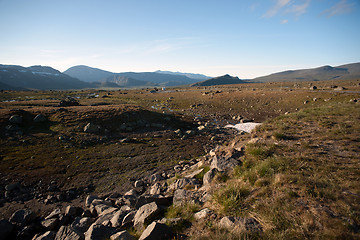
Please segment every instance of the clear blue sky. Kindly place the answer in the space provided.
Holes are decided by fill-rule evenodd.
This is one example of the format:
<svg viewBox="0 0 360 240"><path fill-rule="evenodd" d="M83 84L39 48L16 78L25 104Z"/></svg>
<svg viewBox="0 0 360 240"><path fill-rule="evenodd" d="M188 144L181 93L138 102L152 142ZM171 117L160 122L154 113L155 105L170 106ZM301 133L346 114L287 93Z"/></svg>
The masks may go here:
<svg viewBox="0 0 360 240"><path fill-rule="evenodd" d="M354 0L131 0L0 0L0 63L26 66L37 65L47 65L62 71L74 65L86 65L116 72L131 71L147 71L164 70L201 73L213 76L229 74L243 78L250 78L284 70L330 65L334 66L354 62L360 62L360 0Z"/></svg>

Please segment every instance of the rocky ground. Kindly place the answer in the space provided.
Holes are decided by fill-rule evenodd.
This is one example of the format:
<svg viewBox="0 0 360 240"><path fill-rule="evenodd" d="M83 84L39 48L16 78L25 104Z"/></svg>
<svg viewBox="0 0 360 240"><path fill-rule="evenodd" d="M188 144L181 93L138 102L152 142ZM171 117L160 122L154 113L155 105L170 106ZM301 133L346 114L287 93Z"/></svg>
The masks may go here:
<svg viewBox="0 0 360 240"><path fill-rule="evenodd" d="M213 198L217 188L223 185L238 166L242 166L246 145L255 141L253 135L230 128L222 128L227 124L235 124L241 122L259 122L334 102L358 102L358 82L340 82L345 87L340 91L325 83L315 83L324 86L311 91L308 85L256 84L209 88L173 89L151 93L147 90L57 92L2 92L0 107L1 146L0 153L1 164L0 169L1 184L0 189L1 236L5 239L130 239L136 238L145 239L183 239L206 234L208 230L201 222L213 225L243 234L248 232L253 236L260 236L269 226L255 215L225 214L214 207Z"/></svg>

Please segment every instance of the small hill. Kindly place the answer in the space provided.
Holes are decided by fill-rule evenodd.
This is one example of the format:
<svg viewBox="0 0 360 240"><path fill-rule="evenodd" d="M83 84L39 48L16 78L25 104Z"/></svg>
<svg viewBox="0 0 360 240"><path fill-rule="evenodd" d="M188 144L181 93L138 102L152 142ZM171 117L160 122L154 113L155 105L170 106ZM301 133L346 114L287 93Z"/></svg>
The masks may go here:
<svg viewBox="0 0 360 240"><path fill-rule="evenodd" d="M63 73L75 78L85 82L100 82L113 75L114 73L96 68L94 68L82 65L77 65L79 66L74 66L70 68L63 72Z"/></svg>
<svg viewBox="0 0 360 240"><path fill-rule="evenodd" d="M244 83L245 81L240 79L237 77L233 77L227 74L226 75L209 79L204 81L193 84L190 86L207 86L220 85L237 84Z"/></svg>
<svg viewBox="0 0 360 240"><path fill-rule="evenodd" d="M3 90L26 89L56 90L74 89L78 89L87 88L91 86L87 83L83 82L78 79L74 78L62 73L57 70L50 67L40 66L33 66L26 68L21 66L11 65L0 65L0 86Z"/></svg>
<svg viewBox="0 0 360 240"><path fill-rule="evenodd" d="M271 82L302 81L312 81L335 80L349 80L353 79L360 78L360 63L355 63L351 64L343 65L334 67L326 65L318 68L297 70L290 70L272 74L265 76L252 79L252 81L257 82Z"/></svg>

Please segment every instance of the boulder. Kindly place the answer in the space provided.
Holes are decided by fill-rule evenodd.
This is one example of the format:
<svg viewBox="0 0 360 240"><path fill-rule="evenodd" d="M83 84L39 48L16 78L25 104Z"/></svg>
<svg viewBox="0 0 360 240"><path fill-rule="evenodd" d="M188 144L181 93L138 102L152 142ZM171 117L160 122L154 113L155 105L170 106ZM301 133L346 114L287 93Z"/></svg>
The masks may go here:
<svg viewBox="0 0 360 240"><path fill-rule="evenodd" d="M23 119L22 120L22 116L18 115L12 115L9 119L10 122L16 124L21 124Z"/></svg>
<svg viewBox="0 0 360 240"><path fill-rule="evenodd" d="M134 211L130 211L129 213L125 215L122 221L122 226L126 227L128 226L132 226L134 221L134 219L136 212Z"/></svg>
<svg viewBox="0 0 360 240"><path fill-rule="evenodd" d="M73 222L71 225L72 228L79 232L86 232L89 228L94 222L95 220L94 218L84 217L77 217Z"/></svg>
<svg viewBox="0 0 360 240"><path fill-rule="evenodd" d="M154 202L143 205L142 207L138 208L140 209L136 212L134 219L134 227L138 229L142 228L147 223L153 219L160 211L160 209L158 205Z"/></svg>
<svg viewBox="0 0 360 240"><path fill-rule="evenodd" d="M144 186L144 182L141 180L137 180L136 182L135 180L134 187L137 188Z"/></svg>
<svg viewBox="0 0 360 240"><path fill-rule="evenodd" d="M214 156L211 163L211 168L214 168L218 170L219 171L227 171L231 170L236 166L240 165L240 162L237 160L231 157L215 156Z"/></svg>
<svg viewBox="0 0 360 240"><path fill-rule="evenodd" d="M97 199L99 198L95 195L88 195L85 201L85 207L90 207L91 203L96 199Z"/></svg>
<svg viewBox="0 0 360 240"><path fill-rule="evenodd" d="M194 214L194 218L197 220L199 220L207 217L213 212L207 208L206 208L204 209L203 209L200 211Z"/></svg>
<svg viewBox="0 0 360 240"><path fill-rule="evenodd" d="M178 179L173 183L169 186L169 190L173 190L182 189L188 186L193 186L193 187L201 185L197 179L193 178L180 178L182 179Z"/></svg>
<svg viewBox="0 0 360 240"><path fill-rule="evenodd" d="M54 230L56 227L59 221L59 219L57 218L49 218L51 219L46 219L42 221L41 220L41 225L47 230Z"/></svg>
<svg viewBox="0 0 360 240"><path fill-rule="evenodd" d="M61 210L58 208L54 209L46 218L45 216L45 219L58 218L59 218L60 214L61 214Z"/></svg>
<svg viewBox="0 0 360 240"><path fill-rule="evenodd" d="M26 225L32 221L36 218L35 214L30 210L24 209L22 209L17 211L10 217L9 221L18 225L22 226Z"/></svg>
<svg viewBox="0 0 360 240"><path fill-rule="evenodd" d="M203 185L209 185L212 181L218 171L216 168L214 168L210 169L207 173L204 174L203 181Z"/></svg>
<svg viewBox="0 0 360 240"><path fill-rule="evenodd" d="M173 235L171 228L164 224L155 222L152 222L144 231L140 237L139 240L154 240L171 239L171 238Z"/></svg>
<svg viewBox="0 0 360 240"><path fill-rule="evenodd" d="M66 207L65 211L65 215L68 216L73 217L71 216L76 216L80 211L81 210L77 207L71 206L70 205Z"/></svg>
<svg viewBox="0 0 360 240"><path fill-rule="evenodd" d="M47 121L46 117L42 114L38 114L38 116L37 114L33 120L35 123L39 123Z"/></svg>
<svg viewBox="0 0 360 240"><path fill-rule="evenodd" d="M100 130L100 126L97 125L92 123L88 123L84 128L84 132L89 133L98 133Z"/></svg>
<svg viewBox="0 0 360 240"><path fill-rule="evenodd" d="M77 231L70 226L61 226L57 233L56 232L55 240L80 240L84 239L84 234L80 232Z"/></svg>
<svg viewBox="0 0 360 240"><path fill-rule="evenodd" d="M123 218L130 212L130 208L127 206L123 206L121 209L114 214L110 221L113 228L114 227L118 227L122 225Z"/></svg>
<svg viewBox="0 0 360 240"><path fill-rule="evenodd" d="M130 233L125 230L125 231L118 232L110 236L110 240L136 240L136 238L134 236L130 235Z"/></svg>
<svg viewBox="0 0 360 240"><path fill-rule="evenodd" d="M155 195L157 195L161 193L161 185L159 183L155 183L150 189L150 194Z"/></svg>
<svg viewBox="0 0 360 240"><path fill-rule="evenodd" d="M48 231L42 234L36 234L33 238L32 240L54 240L54 239L56 235L57 234L53 231Z"/></svg>
<svg viewBox="0 0 360 240"><path fill-rule="evenodd" d="M95 223L90 226L90 228L86 231L85 236L85 240L104 240L108 239L115 233L116 229L108 226L106 226L99 224L95 224Z"/></svg>

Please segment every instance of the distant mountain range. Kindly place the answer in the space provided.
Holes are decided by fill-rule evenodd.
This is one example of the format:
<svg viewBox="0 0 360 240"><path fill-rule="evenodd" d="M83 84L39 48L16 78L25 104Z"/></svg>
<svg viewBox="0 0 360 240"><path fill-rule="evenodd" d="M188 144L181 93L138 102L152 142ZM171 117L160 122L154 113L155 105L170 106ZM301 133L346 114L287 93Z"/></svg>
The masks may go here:
<svg viewBox="0 0 360 240"><path fill-rule="evenodd" d="M13 65L0 65L0 89L5 90L39 89L44 90L52 89L56 90L75 89L79 89L86 88L90 87L90 85L77 79L62 73L50 67L38 66L24 67Z"/></svg>
<svg viewBox="0 0 360 240"><path fill-rule="evenodd" d="M360 79L360 63L354 63L352 64L348 64L335 67L329 66L323 66L318 68L297 70L293 70L276 73L265 76L252 79L253 82L281 82L294 81L292 82L301 81L312 81L335 80L343 80Z"/></svg>
<svg viewBox="0 0 360 240"><path fill-rule="evenodd" d="M152 86L171 86L186 85L210 78L204 75L199 74L185 73L165 71L147 72L129 72L115 73L95 68L93 68L86 66L81 65L72 67L65 71L63 73L75 78L77 78L82 81L92 83L96 82L105 83L103 82L116 83L120 87Z"/></svg>
<svg viewBox="0 0 360 240"><path fill-rule="evenodd" d="M243 83L248 82L240 79L237 77L233 77L227 74L226 75L218 77L213 78L190 85L193 86L207 86L222 85L235 84L239 84Z"/></svg>
<svg viewBox="0 0 360 240"><path fill-rule="evenodd" d="M311 69L293 70L276 73L261 77L249 80L242 80L237 77L233 77L226 75L220 77L212 78L201 74L197 74L165 71L147 72L131 72L115 73L99 69L81 65L72 67L62 73L57 70L50 67L38 66L25 67L13 65L0 65L0 90L19 90L34 89L47 90L51 89L56 90L79 89L90 88L128 88L177 86L181 85L200 86L206 86L232 84L237 84L249 82L264 82L299 81L342 80L360 79L360 63L354 63L335 67L329 66L325 66Z"/></svg>

